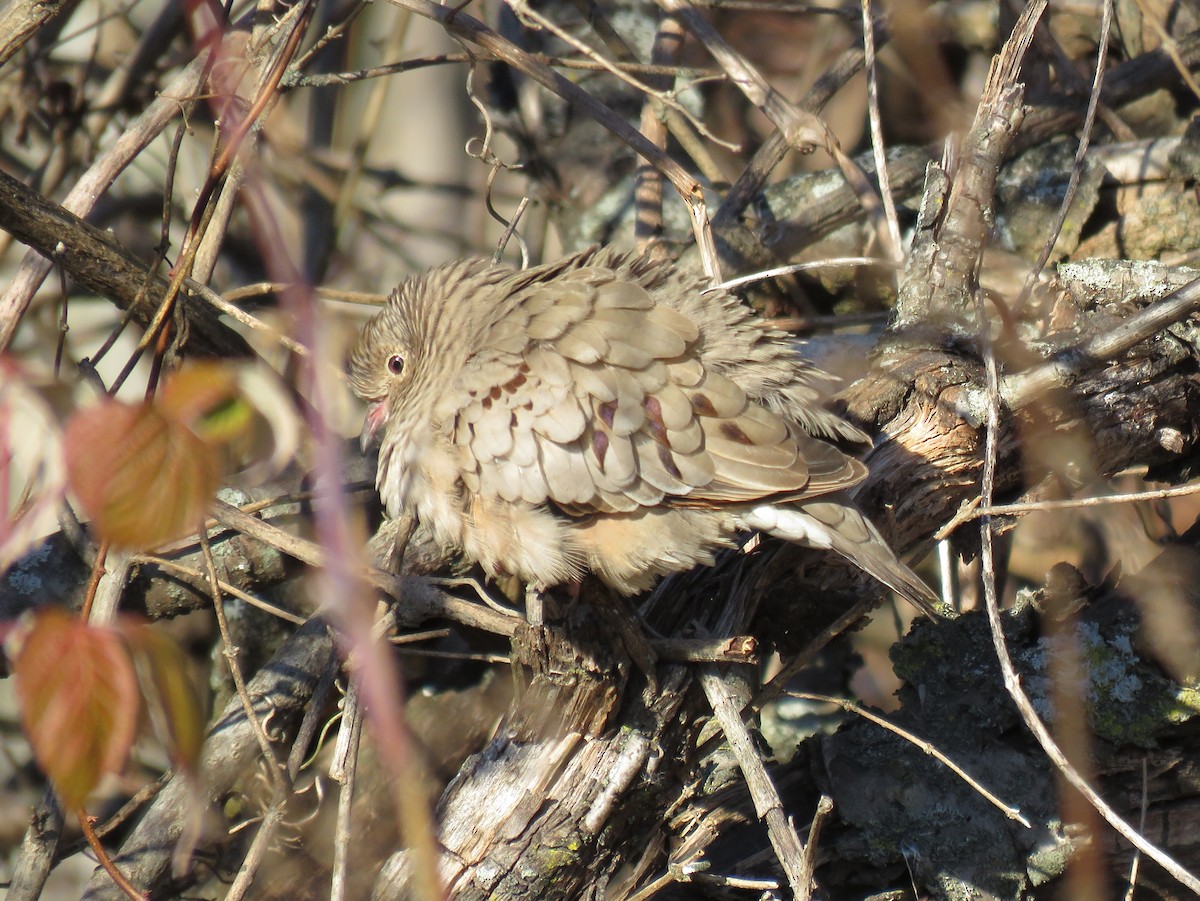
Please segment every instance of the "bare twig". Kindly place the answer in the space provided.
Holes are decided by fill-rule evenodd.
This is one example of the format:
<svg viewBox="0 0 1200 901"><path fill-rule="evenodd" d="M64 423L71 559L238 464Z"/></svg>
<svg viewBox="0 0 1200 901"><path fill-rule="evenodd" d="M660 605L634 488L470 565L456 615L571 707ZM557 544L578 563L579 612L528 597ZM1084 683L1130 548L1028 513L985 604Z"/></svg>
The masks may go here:
<svg viewBox="0 0 1200 901"><path fill-rule="evenodd" d="M739 701L726 685L716 667L706 666L700 669L699 679L715 715L743 774L757 813L766 823L769 838L796 899L812 898L813 875L804 846L787 816L782 803L741 717Z"/></svg>
<svg viewBox="0 0 1200 901"><path fill-rule="evenodd" d="M1190 873L1171 856L1141 835L1120 817L1068 760L1035 710L1021 683L1009 653L1001 619L996 583L992 518L983 516L980 527L981 539L980 557L987 616L1005 687L1018 709L1022 718L1052 763L1072 786L1080 792L1109 825L1136 848L1159 864L1174 878L1193 892L1200 893L1200 879ZM985 453L980 493L982 506L990 506L994 490L1000 432L1001 393L997 361L985 334L980 337L984 347L984 358L987 381L987 407Z"/></svg>
<svg viewBox="0 0 1200 901"><path fill-rule="evenodd" d="M1139 821L1138 832L1144 832L1148 805L1148 770L1146 757L1144 755L1141 762L1141 794L1139 810ZM1142 854L1139 849L1135 849L1132 857L1124 901L1133 901Z"/></svg>
<svg viewBox="0 0 1200 901"><path fill-rule="evenodd" d="M815 872L816 864L816 853L819 846L820 834L825 821L828 816L832 811L834 806L832 798L826 794L822 794L815 809L809 830L808 838L804 848L805 858L803 866L809 872Z"/></svg>
<svg viewBox="0 0 1200 901"><path fill-rule="evenodd" d="M853 606L826 627L804 647L802 651L789 660L753 698L744 715L761 710L765 705L778 698L784 692L789 681L799 672L810 664L827 644L868 613L871 608L870 601L863 600Z"/></svg>
<svg viewBox="0 0 1200 901"><path fill-rule="evenodd" d="M710 22L702 16L685 0L658 0L658 4L663 10L676 16L702 44L752 104L762 112L785 136L791 146L803 152L810 152L816 147L827 148L835 141L824 122L817 116L794 105L773 88L756 68L724 38Z"/></svg>
<svg viewBox="0 0 1200 901"><path fill-rule="evenodd" d="M250 328L263 332L281 346L292 352L302 356L309 356L308 348L269 324L238 307L204 285L191 278L186 278L183 285L195 296L205 301L222 313Z"/></svg>
<svg viewBox="0 0 1200 901"><path fill-rule="evenodd" d="M1089 145L1102 90L1107 56L1107 47L1111 29L1113 0L1104 0L1102 7L1102 17L1098 43L1096 69L1091 88L1087 110L1067 186L1056 218L1041 252L1037 260L1027 276L1019 296L1010 306L1014 309L1020 309L1031 295L1034 285L1052 254L1078 188Z"/></svg>
<svg viewBox="0 0 1200 901"><path fill-rule="evenodd" d="M755 272L725 281L711 287L710 291L728 290L770 279L801 272L819 269L846 266L881 266L895 268L895 264L883 259L872 257L837 257L781 266ZM841 324L854 324L845 322L848 317L840 316L835 320Z"/></svg>
<svg viewBox="0 0 1200 901"><path fill-rule="evenodd" d="M281 769L280 762L276 756L271 740L257 715L238 661L240 650L234 641L226 618L214 560L207 536L202 530L199 535L213 602L213 608L222 640L222 652L227 662L236 693L242 704L243 710L258 742L264 759L270 764L270 774L273 786L278 788Z"/></svg>
<svg viewBox="0 0 1200 901"><path fill-rule="evenodd" d="M871 0L861 0L863 29L864 55L866 64L868 91L868 110L872 149L879 189L887 225L886 236L890 239L885 247L889 257L897 264L902 263L903 257L897 213L888 175L886 154L879 111L878 84Z"/></svg>
<svg viewBox="0 0 1200 901"><path fill-rule="evenodd" d="M104 870L125 895L133 901L147 901L147 896L137 890L123 873L117 868L93 829L88 813L81 807L75 812L82 831L88 843L100 864Z"/></svg>
<svg viewBox="0 0 1200 901"><path fill-rule="evenodd" d="M71 6L62 0L15 0L5 4L0 13L0 66L2 66L48 22L60 13L64 5Z"/></svg>
<svg viewBox="0 0 1200 901"><path fill-rule="evenodd" d="M427 0L391 0L395 3L436 21L452 33L483 48L563 98L576 109L593 118L662 171L689 207L698 245L711 248L711 258L715 260L716 255L708 229L708 214L704 204L702 187L692 176L605 105L534 57L509 42L477 20L454 8L444 7Z"/></svg>
<svg viewBox="0 0 1200 901"><path fill-rule="evenodd" d="M278 25L288 28L263 63L253 101L243 115L235 100L236 95L232 89L219 108L219 119L230 126L224 140L214 149L213 160L194 206L168 286L130 359L114 383L114 391L129 374L141 353L152 345L156 345L155 360L162 358L170 330L168 326L185 279L193 274L196 266L205 241L222 235L228 218L232 213L233 185L237 184L240 169L239 154L244 141L278 99L277 87L304 34L312 9L312 2L300 2L289 8ZM220 196L218 191L228 186L231 192ZM152 377L149 391L154 388Z"/></svg>
<svg viewBox="0 0 1200 901"><path fill-rule="evenodd" d="M788 691L787 696L801 699L836 705L848 712L852 713L880 726L914 745L928 755L932 756L961 778L967 784L1006 816L1027 828L1032 828L1031 823L1015 808L1005 803L985 788L933 744L892 723L888 720L847 699L824 695Z"/></svg>
<svg viewBox="0 0 1200 901"><path fill-rule="evenodd" d="M1033 512L1085 508L1121 503L1132 503L1187 496L1200 492L1200 484L1191 484L1172 488L1089 497L1057 500L1035 501L977 507L964 516L958 523L985 516L1018 515Z"/></svg>
<svg viewBox="0 0 1200 901"><path fill-rule="evenodd" d="M314 619L297 630L251 680L247 687L259 717L272 710L276 726L301 721L300 709L306 706L334 655L327 625ZM197 802L197 789L190 777L178 772L165 786L125 840L116 861L136 884L152 889L169 876L174 846L184 834L184 817L179 813ZM249 724L239 698L232 698L223 710L215 712L201 753L199 770L203 775L201 795L203 802L219 805L262 756L254 730ZM104 874L94 875L85 898L110 897L104 888L109 879Z"/></svg>
<svg viewBox="0 0 1200 901"><path fill-rule="evenodd" d="M76 216L86 215L115 179L181 110L183 105L199 91L207 63L207 50L189 64L175 79L92 165L63 201L61 209ZM36 290L50 270L51 261L31 250L23 259L18 271L0 301L0 350L8 348L17 326ZM138 285L141 279L133 279L128 284Z"/></svg>
<svg viewBox="0 0 1200 901"><path fill-rule="evenodd" d="M29 815L29 824L17 852L11 878L7 887L6 900L11 901L35 901L43 897L43 889L55 862L65 820L64 812L52 787L47 786L40 800Z"/></svg>
<svg viewBox="0 0 1200 901"><path fill-rule="evenodd" d="M231 584L219 579L216 584L219 590L271 615L296 625L302 625L307 619L283 608L250 594ZM203 579L205 575L198 570L181 564L171 559L153 555L135 555L134 563L147 563L197 579Z"/></svg>
<svg viewBox="0 0 1200 901"><path fill-rule="evenodd" d="M334 838L334 855L331 879L331 901L343 901L346 897L350 844L352 840L351 829L351 818L356 779L358 756L364 715L359 691L355 680L351 679L344 700L343 716L338 737L337 749L330 770L331 777L340 783Z"/></svg>
<svg viewBox="0 0 1200 901"><path fill-rule="evenodd" d="M469 53L453 53L433 55L353 71L307 75L292 74L285 78L282 86L284 90L342 85L368 79L384 77L433 66L496 60L495 56L482 50ZM535 53L532 57L550 67L587 71L605 71L611 67L643 78L664 77L679 77L693 79L710 79L724 77L715 70L650 64L622 60L599 62L594 60L564 58Z"/></svg>
<svg viewBox="0 0 1200 901"><path fill-rule="evenodd" d="M26 255L4 298L0 298L0 350L7 346L28 303L53 262L59 264L78 284L112 300L143 326L151 323L156 305L154 298L165 292L168 282L123 248L112 234L87 223L64 205L55 204L7 174L0 171L0 226L33 248ZM202 353L225 355L249 355L249 347L242 338L205 310L186 308L193 348Z"/></svg>
<svg viewBox="0 0 1200 901"><path fill-rule="evenodd" d="M896 302L898 328L922 328L935 321L940 329L972 334L976 327L970 319L975 314L974 299L983 249L990 231L989 222L999 168L1024 120L1024 86L1017 78L1048 0L1033 0L1026 8L999 54L993 59L974 120L960 146L951 144L943 166L929 166L919 221Z"/></svg>
<svg viewBox="0 0 1200 901"><path fill-rule="evenodd" d="M1081 344L1058 352L1045 362L1023 372L1003 377L999 391L1004 404L1010 409L1021 409L1044 395L1048 390L1070 386L1082 375L1102 363L1116 357L1200 309L1200 278L1187 284L1127 319L1111 330L1096 336ZM964 393L960 413L970 421L977 423L984 420L987 400L985 389L974 389Z"/></svg>
<svg viewBox="0 0 1200 901"><path fill-rule="evenodd" d="M784 158L791 147L788 137L782 129L776 128L761 145L725 196L714 217L714 223L719 226L733 222L760 191L773 170ZM864 63L864 51L862 47L851 47L832 65L797 105L801 109L813 114L823 108L838 90L860 70ZM874 25L876 42L883 43L887 36L881 20Z"/></svg>
<svg viewBox="0 0 1200 901"><path fill-rule="evenodd" d="M429 580L415 577L399 577L377 569L368 569L364 576L370 584L396 597L404 597L404 603L399 612L400 619L405 622L442 617L501 635L512 635L519 623L513 618L438 591ZM297 537L223 502L215 502L212 513L217 520L229 528L260 540L297 559L316 567L327 567L328 553L320 544Z"/></svg>
<svg viewBox="0 0 1200 901"><path fill-rule="evenodd" d="M283 799L277 796L268 807L259 824L258 829L244 858L237 874L225 897L234 901L241 901L252 886L253 880L272 845L283 818Z"/></svg>
<svg viewBox="0 0 1200 901"><path fill-rule="evenodd" d="M641 81L635 76L594 50L530 6L527 0L506 0L518 17L535 28L546 30L609 73L667 109L682 117L705 138L732 147L718 138L705 125L673 97L674 93L659 85ZM653 58L652 65L664 66L663 59Z"/></svg>

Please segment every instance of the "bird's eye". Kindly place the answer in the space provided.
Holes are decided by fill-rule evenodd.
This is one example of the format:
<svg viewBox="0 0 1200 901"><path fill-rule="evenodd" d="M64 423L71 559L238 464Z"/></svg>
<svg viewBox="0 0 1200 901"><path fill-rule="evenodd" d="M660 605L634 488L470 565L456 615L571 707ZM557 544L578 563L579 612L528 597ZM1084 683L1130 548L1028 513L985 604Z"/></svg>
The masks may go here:
<svg viewBox="0 0 1200 901"><path fill-rule="evenodd" d="M388 357L386 365L388 369L393 375L397 375L401 374L404 368L404 358L399 354L393 354Z"/></svg>

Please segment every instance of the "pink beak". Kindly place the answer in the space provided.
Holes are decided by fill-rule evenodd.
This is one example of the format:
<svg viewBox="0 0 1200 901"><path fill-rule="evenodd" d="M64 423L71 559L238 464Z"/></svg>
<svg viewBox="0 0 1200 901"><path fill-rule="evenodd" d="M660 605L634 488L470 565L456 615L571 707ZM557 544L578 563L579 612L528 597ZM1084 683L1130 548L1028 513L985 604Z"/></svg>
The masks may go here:
<svg viewBox="0 0 1200 901"><path fill-rule="evenodd" d="M368 406L368 410L360 437L360 447L364 453L376 442L377 434L388 418L388 414L385 399L381 399L371 402Z"/></svg>

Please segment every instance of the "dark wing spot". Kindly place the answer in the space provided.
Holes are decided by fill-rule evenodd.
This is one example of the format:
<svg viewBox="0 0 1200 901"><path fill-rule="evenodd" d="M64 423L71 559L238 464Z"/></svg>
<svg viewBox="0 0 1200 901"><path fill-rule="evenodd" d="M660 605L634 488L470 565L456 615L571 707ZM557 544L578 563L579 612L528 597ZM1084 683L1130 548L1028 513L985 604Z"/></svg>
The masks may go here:
<svg viewBox="0 0 1200 901"><path fill-rule="evenodd" d="M753 442L736 423L729 421L723 421L720 425L720 430L723 435L729 439L744 445L749 445Z"/></svg>
<svg viewBox="0 0 1200 901"><path fill-rule="evenodd" d="M597 411L604 422L610 429L613 425L617 403L615 402L605 402L598 405Z"/></svg>
<svg viewBox="0 0 1200 901"><path fill-rule="evenodd" d="M702 416L715 417L718 415L716 409L709 399L704 395L698 392L691 395L690 399L694 412Z"/></svg>
<svg viewBox="0 0 1200 901"><path fill-rule="evenodd" d="M654 420L648 420L646 425L651 436L659 445L669 448L670 443L666 428L662 423Z"/></svg>
<svg viewBox="0 0 1200 901"><path fill-rule="evenodd" d="M592 449L601 467L603 466L609 444L609 440L607 434L601 431L594 431L592 437Z"/></svg>
<svg viewBox="0 0 1200 901"><path fill-rule="evenodd" d="M673 455L667 446L659 445L657 449L659 460L664 469L668 474L677 479L681 479L681 474L678 467L673 460Z"/></svg>
<svg viewBox="0 0 1200 901"><path fill-rule="evenodd" d="M527 379L524 373L519 372L519 373L502 386L503 391L511 393L526 383Z"/></svg>
<svg viewBox="0 0 1200 901"><path fill-rule="evenodd" d="M501 388L498 386L493 386L490 390L488 396L490 398L493 400L499 399L501 395Z"/></svg>
<svg viewBox="0 0 1200 901"><path fill-rule="evenodd" d="M670 444L665 425L662 420L662 412L659 400L653 396L647 396L642 404L647 415L647 424L650 434L658 444L669 448Z"/></svg>

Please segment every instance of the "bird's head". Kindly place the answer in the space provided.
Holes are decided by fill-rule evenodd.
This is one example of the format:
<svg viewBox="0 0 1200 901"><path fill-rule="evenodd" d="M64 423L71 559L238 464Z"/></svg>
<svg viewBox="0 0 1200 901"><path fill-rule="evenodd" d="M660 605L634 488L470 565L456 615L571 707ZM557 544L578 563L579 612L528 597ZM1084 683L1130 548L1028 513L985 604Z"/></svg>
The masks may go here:
<svg viewBox="0 0 1200 901"><path fill-rule="evenodd" d="M371 445L386 422L389 414L389 399L400 396L413 379L412 364L416 345L397 308L395 293L385 307L365 325L348 358L349 383L354 394L368 404L368 410L360 440L364 450Z"/></svg>
<svg viewBox="0 0 1200 901"><path fill-rule="evenodd" d="M404 406L424 402L432 408L475 348L498 297L493 287L512 273L509 269L489 266L482 260L451 263L408 279L395 290L379 313L365 325L347 359L349 383L355 395L369 404L361 439L364 449L372 444L391 418Z"/></svg>

